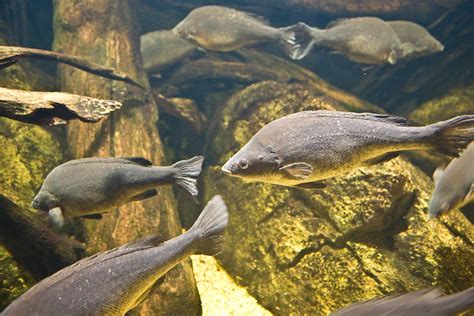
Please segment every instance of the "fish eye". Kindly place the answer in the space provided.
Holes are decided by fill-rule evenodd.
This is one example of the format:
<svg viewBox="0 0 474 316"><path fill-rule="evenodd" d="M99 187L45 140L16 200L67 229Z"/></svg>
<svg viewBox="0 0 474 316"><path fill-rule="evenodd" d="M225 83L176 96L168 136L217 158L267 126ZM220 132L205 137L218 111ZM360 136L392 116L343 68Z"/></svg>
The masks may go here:
<svg viewBox="0 0 474 316"><path fill-rule="evenodd" d="M264 158L263 155L258 155L258 159L259 161L263 161Z"/></svg>
<svg viewBox="0 0 474 316"><path fill-rule="evenodd" d="M238 162L238 166L239 168L244 170L248 168L249 165L247 160L246 159L242 159Z"/></svg>

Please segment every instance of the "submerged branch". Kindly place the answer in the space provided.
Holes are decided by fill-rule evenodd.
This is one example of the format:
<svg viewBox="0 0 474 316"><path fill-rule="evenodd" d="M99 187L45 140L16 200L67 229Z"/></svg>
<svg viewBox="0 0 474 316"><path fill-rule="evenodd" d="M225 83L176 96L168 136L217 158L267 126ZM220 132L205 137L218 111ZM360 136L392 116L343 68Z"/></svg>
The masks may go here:
<svg viewBox="0 0 474 316"><path fill-rule="evenodd" d="M23 267L30 272L32 276L38 280L50 275L58 270L75 262L85 255L83 247L80 243L66 237L57 234L48 228L46 224L40 220L37 214L23 209L0 194L0 242L11 254L15 260Z"/></svg>
<svg viewBox="0 0 474 316"><path fill-rule="evenodd" d="M118 109L123 105L120 102L112 100L104 100L78 95L59 92L35 92L2 88L0 86L0 116L2 116L29 123L48 125L66 124L68 120L75 119L79 119L85 122L96 122L102 119L105 115Z"/></svg>
<svg viewBox="0 0 474 316"><path fill-rule="evenodd" d="M20 58L28 58L49 60L66 64L90 73L110 79L121 81L143 88L143 86L138 83L127 75L120 72L112 68L105 67L95 63L84 60L75 56L49 51L37 49L11 46L0 46L0 69L9 66Z"/></svg>

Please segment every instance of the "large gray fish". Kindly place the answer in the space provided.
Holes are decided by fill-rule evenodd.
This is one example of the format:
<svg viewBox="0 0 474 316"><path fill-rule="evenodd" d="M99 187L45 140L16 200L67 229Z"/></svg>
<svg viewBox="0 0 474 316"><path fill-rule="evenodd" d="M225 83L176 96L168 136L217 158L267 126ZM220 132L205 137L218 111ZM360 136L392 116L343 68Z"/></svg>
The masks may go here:
<svg viewBox="0 0 474 316"><path fill-rule="evenodd" d="M306 30L300 25L296 25L283 28L276 28L272 27L262 18L251 13L241 11L221 6L204 6L191 11L186 18L173 28L173 32L196 45L209 50L224 52L232 51L248 45L265 42L278 42L288 56L293 59L298 59L302 58L301 53L310 43L309 39L306 43L301 42L299 35L306 34Z"/></svg>
<svg viewBox="0 0 474 316"><path fill-rule="evenodd" d="M63 315L73 316L92 315L122 315L143 302L152 291L160 282L160 278L172 268L190 255L196 254L215 255L221 252L223 245L223 234L228 222L228 214L226 205L220 196L215 196L207 205L192 227L186 232L179 236L165 242L161 243L157 235L142 239L122 246L112 250L91 256L63 269L38 283L8 306L1 315L27 316L32 315L42 316Z"/></svg>
<svg viewBox="0 0 474 316"><path fill-rule="evenodd" d="M445 169L439 168L434 173L435 188L429 204L429 218L433 218L438 216L453 209L462 207L464 205L474 200L474 143L471 143L464 152L462 152L459 158L453 159Z"/></svg>
<svg viewBox="0 0 474 316"><path fill-rule="evenodd" d="M345 308L330 314L332 316L378 316L383 315L390 316L424 316L444 316L457 315L474 310L474 287L455 294L444 296L442 292L437 289L430 289L418 291L400 295L395 295L353 304Z"/></svg>
<svg viewBox="0 0 474 316"><path fill-rule="evenodd" d="M412 22L406 21L389 21L387 22L397 35L401 43L398 55L399 60L403 59L408 60L440 52L444 50L444 46L437 40L422 26Z"/></svg>
<svg viewBox="0 0 474 316"><path fill-rule="evenodd" d="M312 38L311 44L307 47L309 48L302 53L303 56L307 54L312 46L325 47L341 53L349 59L358 63L371 64L383 64L385 63L396 64L401 43L395 31L384 21L378 18L372 17L360 17L356 18L340 19L330 23L325 29L311 28L303 23L298 24L306 26L310 33Z"/></svg>
<svg viewBox="0 0 474 316"><path fill-rule="evenodd" d="M418 149L434 149L454 157L474 139L474 115L459 116L449 120L422 127L410 126L406 119L381 114L328 111L305 111L285 116L270 123L256 133L244 147L225 163L221 170L227 174L252 180L288 186L296 186L304 188L313 188L324 187L320 180L340 175L364 165L371 165L388 160L397 156L399 151Z"/></svg>
<svg viewBox="0 0 474 316"><path fill-rule="evenodd" d="M163 30L147 33L140 37L140 47L143 65L147 73L154 74L166 69L178 63L193 53L197 47L189 42L173 34L172 30Z"/></svg>
<svg viewBox="0 0 474 316"><path fill-rule="evenodd" d="M186 190L194 198L199 194L196 185L196 179L200 174L203 160L203 156L197 156L188 160L180 161L171 166L152 166L151 162L143 158L136 157L124 158L87 158L70 161L56 167L48 174L39 192L34 199L32 205L36 209L47 212L52 222L58 226L62 226L65 216L71 217L102 218L99 214L132 201L138 201L152 197L157 194L155 187L170 184L177 184Z"/></svg>

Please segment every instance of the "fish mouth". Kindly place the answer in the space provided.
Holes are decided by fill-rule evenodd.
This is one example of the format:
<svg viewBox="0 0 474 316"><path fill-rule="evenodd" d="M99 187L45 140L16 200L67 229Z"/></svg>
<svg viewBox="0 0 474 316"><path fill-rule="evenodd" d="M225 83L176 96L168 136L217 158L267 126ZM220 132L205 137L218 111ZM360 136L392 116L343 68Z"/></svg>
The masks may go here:
<svg viewBox="0 0 474 316"><path fill-rule="evenodd" d="M226 174L228 175L232 175L232 172L228 169L227 169L225 165L221 167L221 171Z"/></svg>

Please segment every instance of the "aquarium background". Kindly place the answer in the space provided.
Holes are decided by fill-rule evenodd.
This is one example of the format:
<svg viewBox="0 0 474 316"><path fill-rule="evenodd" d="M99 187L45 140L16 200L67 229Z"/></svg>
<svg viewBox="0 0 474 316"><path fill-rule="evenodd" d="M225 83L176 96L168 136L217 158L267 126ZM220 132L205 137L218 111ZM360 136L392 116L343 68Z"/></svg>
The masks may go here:
<svg viewBox="0 0 474 316"><path fill-rule="evenodd" d="M445 157L429 152L410 152L381 165L362 168L328 181L328 188L321 191L309 191L258 183L249 183L223 174L219 168L262 127L274 119L297 111L322 109L403 115L421 126L463 114L474 114L474 7L472 1L298 0L193 1L151 0L52 1L0 0L0 44L40 48L77 55L100 64L116 68L153 89L152 95L125 84L98 77L70 67L43 61L22 60L16 65L0 70L0 87L42 91L62 91L124 102L122 109L94 124L73 121L63 127L41 127L0 117L0 310L37 281L88 254L92 254L156 232L170 238L192 225L203 205L215 194L222 194L231 212L226 249L217 259L196 256L173 269L153 296L135 311L141 315L289 315L323 315L354 302L380 296L438 286L449 294L474 286L474 207L469 205L435 221L426 221L427 206L433 187L431 176L436 167L448 161ZM172 28L194 8L209 4L218 4L263 15L275 26L287 26L301 21L319 28L340 17L375 16L388 20L405 19L424 25L446 47L443 52L395 65L361 65L323 49L315 49L305 58L296 62L287 58L275 44L253 46L228 53L199 51L159 75L148 78L142 67L139 46L139 36L150 31ZM47 231L46 224L29 206L49 170L58 164L71 159L93 156L143 156L158 164L167 164L202 153L207 159L200 183L200 205L196 205L181 191L163 187L155 198L126 205L109 213L100 221L77 220L56 234L65 240L45 247L35 229ZM173 101L178 113L171 111L161 96Z"/></svg>

